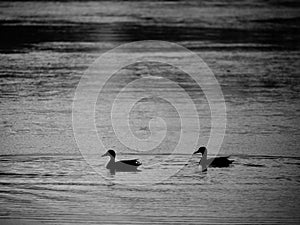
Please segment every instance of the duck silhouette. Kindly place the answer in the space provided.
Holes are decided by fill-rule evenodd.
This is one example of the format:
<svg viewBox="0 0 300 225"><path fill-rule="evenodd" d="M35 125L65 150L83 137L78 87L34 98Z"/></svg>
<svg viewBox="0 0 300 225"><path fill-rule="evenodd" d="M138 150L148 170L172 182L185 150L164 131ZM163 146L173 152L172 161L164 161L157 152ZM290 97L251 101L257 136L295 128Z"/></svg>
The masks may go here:
<svg viewBox="0 0 300 225"><path fill-rule="evenodd" d="M223 157L219 157L209 158L208 160L207 155L207 148L205 147L200 147L198 150L193 153L194 154L201 153L202 155L202 157L199 163L199 164L202 168L203 173L204 172L208 170L207 169L208 166L213 167L229 167L231 163L232 164L234 160L228 160L229 156Z"/></svg>
<svg viewBox="0 0 300 225"><path fill-rule="evenodd" d="M109 162L107 163L106 168L113 172L116 171L124 172L129 171L138 171L137 168L139 166L143 164L137 160L139 159L123 160L119 161L115 161L116 156L116 152L115 151L110 149L106 153L102 155L102 157L109 156L110 158Z"/></svg>

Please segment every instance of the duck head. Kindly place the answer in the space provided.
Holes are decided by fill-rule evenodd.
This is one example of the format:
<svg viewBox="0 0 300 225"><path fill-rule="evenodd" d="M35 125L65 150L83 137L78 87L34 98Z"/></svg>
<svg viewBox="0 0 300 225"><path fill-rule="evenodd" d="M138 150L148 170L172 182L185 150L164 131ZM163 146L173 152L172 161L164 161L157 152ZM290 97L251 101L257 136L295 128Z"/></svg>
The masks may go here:
<svg viewBox="0 0 300 225"><path fill-rule="evenodd" d="M203 146L201 147L196 151L192 154L202 153L201 154L203 155L206 150L207 150L206 147Z"/></svg>
<svg viewBox="0 0 300 225"><path fill-rule="evenodd" d="M115 151L110 149L111 150L108 150L104 155L103 153L102 157L109 156L115 158L116 156L116 155Z"/></svg>

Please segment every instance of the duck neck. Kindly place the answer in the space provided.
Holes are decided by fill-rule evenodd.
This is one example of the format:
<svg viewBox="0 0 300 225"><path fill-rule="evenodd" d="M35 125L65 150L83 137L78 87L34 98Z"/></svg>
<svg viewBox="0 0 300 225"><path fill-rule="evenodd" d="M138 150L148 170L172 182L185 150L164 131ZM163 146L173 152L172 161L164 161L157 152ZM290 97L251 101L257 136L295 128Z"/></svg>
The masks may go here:
<svg viewBox="0 0 300 225"><path fill-rule="evenodd" d="M202 171L206 171L207 169L207 151L206 149L202 155L202 157L200 161L200 164L202 168Z"/></svg>
<svg viewBox="0 0 300 225"><path fill-rule="evenodd" d="M115 163L115 157L110 156L110 160L109 163Z"/></svg>
<svg viewBox="0 0 300 225"><path fill-rule="evenodd" d="M106 168L112 168L114 166L115 162L115 158L111 156L110 155L110 159L106 166Z"/></svg>

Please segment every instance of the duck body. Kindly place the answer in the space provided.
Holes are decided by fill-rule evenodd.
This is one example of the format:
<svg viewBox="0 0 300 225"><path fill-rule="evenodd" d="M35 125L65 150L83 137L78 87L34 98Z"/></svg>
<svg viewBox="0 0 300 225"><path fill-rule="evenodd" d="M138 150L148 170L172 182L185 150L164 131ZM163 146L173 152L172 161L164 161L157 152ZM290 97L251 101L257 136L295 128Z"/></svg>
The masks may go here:
<svg viewBox="0 0 300 225"><path fill-rule="evenodd" d="M229 167L233 162L233 160L228 160L229 156L225 157L219 157L211 158L207 159L207 163L208 163L210 167Z"/></svg>
<svg viewBox="0 0 300 225"><path fill-rule="evenodd" d="M207 167L228 167L235 161L229 159L229 156L225 157L221 157L209 158L208 160L207 155L207 151L206 147L200 147L197 151L192 154L202 153L202 157L199 163L202 168L202 171L207 171Z"/></svg>
<svg viewBox="0 0 300 225"><path fill-rule="evenodd" d="M116 154L114 150L109 150L101 157L108 156L110 157L110 159L106 166L107 169L115 171L136 171L138 167L139 166L143 164L137 160L139 159L123 160L119 161L115 161Z"/></svg>

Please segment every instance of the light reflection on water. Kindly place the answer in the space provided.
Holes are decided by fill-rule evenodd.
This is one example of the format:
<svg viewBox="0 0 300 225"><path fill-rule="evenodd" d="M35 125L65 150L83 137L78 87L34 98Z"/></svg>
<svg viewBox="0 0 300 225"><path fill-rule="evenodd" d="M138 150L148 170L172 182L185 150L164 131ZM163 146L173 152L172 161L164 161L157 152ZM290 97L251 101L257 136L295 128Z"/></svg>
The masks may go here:
<svg viewBox="0 0 300 225"><path fill-rule="evenodd" d="M299 223L299 103L299 27L298 23L299 5L296 1L264 1L225 2L220 1L142 2L121 1L89 2L0 2L1 35L0 52L0 162L0 215L4 223L15 223L8 218L29 222L40 221L52 224L125 223L159 222L182 223L239 223ZM76 86L85 70L101 53L122 43L146 39L174 41L195 51L211 68L221 85L227 108L227 128L221 154L232 154L235 161L233 167L222 169L211 168L206 174L200 172L196 163L199 159L192 158L188 155L179 155L162 168L176 170L184 166L181 171L162 183L139 187L116 184L117 179L126 179L130 174L107 175L110 180L104 180L95 174L79 154L72 128L72 103ZM118 86L130 79L152 75L172 77L183 84L197 105L201 119L201 138L199 145L206 145L210 127L209 112L203 93L192 85L192 81L177 71L165 65L155 66L139 64L119 72L124 77L115 80L107 93L98 99L96 119L98 132L103 133L102 140L108 148L112 147L121 153L120 158L134 157L126 154L128 150L117 142L110 128L100 116L107 108L105 102L116 91ZM170 123L171 137L160 147L159 152L170 152L176 144L178 127L175 114L164 104L149 99L137 105L131 116L136 121L132 122L133 131L139 138L149 135L148 121L157 109ZM145 165L161 160L165 155L137 155ZM143 167L138 175L133 174L137 179L153 168ZM98 162L105 174L104 160ZM185 99L176 99L181 103Z"/></svg>
<svg viewBox="0 0 300 225"><path fill-rule="evenodd" d="M260 156L238 155L231 157L236 160L232 167L226 168L210 168L207 173L201 173L197 163L199 159L196 155L192 158L188 155L177 155L175 162L170 163L174 168L183 166L182 170L168 179L158 184L140 186L140 181L137 176L136 186L117 184L118 175L125 179L130 173L120 173L112 176L107 180L93 172L80 155L37 155L1 156L1 203L2 207L8 206L2 212L2 216L19 215L20 218L37 220L49 223L78 222L90 223L105 221L114 223L124 218L129 224L138 221L163 221L172 223L180 221L189 220L193 223L214 221L233 222L243 222L242 218L249 218L253 221L272 223L288 221L293 223L300 220L296 217L299 200L298 195L294 195L299 190L299 158L292 158L273 156ZM144 161L150 160L154 155L134 155ZM134 157L131 155L123 155L119 157L125 158ZM185 158L191 158L186 166L184 162ZM144 177L143 166L139 175ZM104 167L105 161L98 165ZM155 156L162 159L162 154ZM272 201L272 207L268 206ZM255 219L251 215L256 215ZM285 207L281 207L283 203Z"/></svg>

